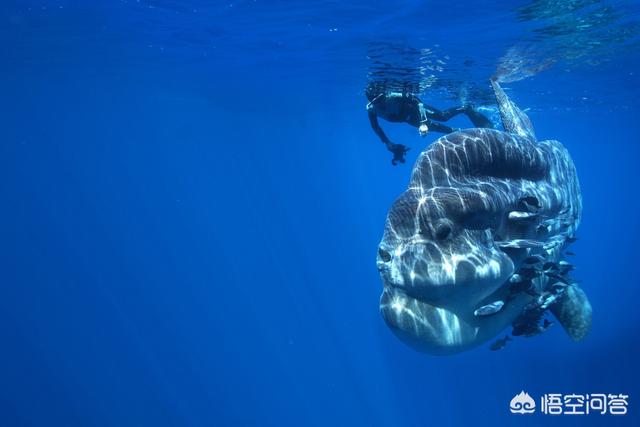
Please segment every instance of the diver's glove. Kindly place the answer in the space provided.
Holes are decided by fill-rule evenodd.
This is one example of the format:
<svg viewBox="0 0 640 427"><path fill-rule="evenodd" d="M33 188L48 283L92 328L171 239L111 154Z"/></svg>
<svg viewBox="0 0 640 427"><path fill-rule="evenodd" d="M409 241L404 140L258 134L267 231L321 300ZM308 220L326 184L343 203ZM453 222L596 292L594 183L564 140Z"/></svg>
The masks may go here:
<svg viewBox="0 0 640 427"><path fill-rule="evenodd" d="M395 144L391 142L387 144L387 149L395 155L392 160L392 164L395 166L398 162L405 163L405 153L410 150L410 148L401 144Z"/></svg>

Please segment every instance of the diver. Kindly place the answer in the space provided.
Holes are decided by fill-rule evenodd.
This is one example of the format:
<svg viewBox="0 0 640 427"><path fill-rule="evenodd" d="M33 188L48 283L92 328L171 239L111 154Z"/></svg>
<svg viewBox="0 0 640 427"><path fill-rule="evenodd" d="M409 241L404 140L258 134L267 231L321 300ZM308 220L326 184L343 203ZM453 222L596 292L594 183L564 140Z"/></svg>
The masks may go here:
<svg viewBox="0 0 640 427"><path fill-rule="evenodd" d="M416 96L408 91L398 92L387 91L381 83L369 83L366 90L366 95L369 101L366 108L372 128L393 155L392 164L405 163L405 153L410 149L404 145L393 143L386 135L378 123L378 116L390 122L405 123L418 128L420 136L424 137L430 130L443 133L450 133L457 130L439 122L445 122L460 114L465 114L471 121L475 127L492 128L492 124L489 119L468 105L459 106L442 111L425 104Z"/></svg>

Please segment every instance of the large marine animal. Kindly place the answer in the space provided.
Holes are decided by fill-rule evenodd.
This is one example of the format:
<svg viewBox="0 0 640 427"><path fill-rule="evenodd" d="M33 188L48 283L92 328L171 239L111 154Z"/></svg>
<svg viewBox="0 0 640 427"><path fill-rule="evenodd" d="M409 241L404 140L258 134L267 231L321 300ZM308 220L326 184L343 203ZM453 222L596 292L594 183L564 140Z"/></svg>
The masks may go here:
<svg viewBox="0 0 640 427"><path fill-rule="evenodd" d="M398 337L418 350L434 354L452 354L473 348L495 337L510 325L514 336L533 336L543 331L553 324L545 317L550 310L573 340L581 340L591 328L591 306L584 292L570 276L573 266L564 257L567 246L574 242L582 211L581 193L574 163L564 145L554 140L537 141L529 118L507 96L497 81L492 81L504 130L472 128L455 132L439 138L420 154L413 168L408 188L397 198L390 209L377 255L377 264L384 286L379 307L385 322Z"/></svg>

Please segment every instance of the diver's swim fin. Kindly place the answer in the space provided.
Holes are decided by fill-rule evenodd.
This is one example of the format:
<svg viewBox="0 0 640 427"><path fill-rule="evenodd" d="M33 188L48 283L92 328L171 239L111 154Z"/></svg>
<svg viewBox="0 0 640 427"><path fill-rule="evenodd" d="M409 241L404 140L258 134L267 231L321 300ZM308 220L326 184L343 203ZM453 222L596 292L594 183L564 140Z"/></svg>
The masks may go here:
<svg viewBox="0 0 640 427"><path fill-rule="evenodd" d="M550 308L555 317L556 317L567 333L574 341L580 341L587 335L591 328L592 320L592 308L585 293L577 286L570 284L556 302Z"/></svg>

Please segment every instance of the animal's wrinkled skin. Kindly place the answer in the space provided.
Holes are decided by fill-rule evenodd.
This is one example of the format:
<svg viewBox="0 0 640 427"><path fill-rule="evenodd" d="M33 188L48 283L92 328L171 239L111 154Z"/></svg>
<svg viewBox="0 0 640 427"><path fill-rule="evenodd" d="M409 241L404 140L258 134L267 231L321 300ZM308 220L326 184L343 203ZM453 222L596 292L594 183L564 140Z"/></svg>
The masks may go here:
<svg viewBox="0 0 640 427"><path fill-rule="evenodd" d="M391 206L376 261L384 284L380 305L383 318L397 336L419 350L435 354L450 354L474 347L494 337L518 318L539 294L547 295L553 280L543 274L531 279L533 292L514 292L510 284L515 273L529 271L525 262L534 254L546 262L559 262L564 248L572 238L579 223L581 214L581 195L575 167L566 149L557 141L536 141L526 116L511 103L498 86L496 90L503 116L506 132L490 129L468 129L441 137L422 153L414 166L409 186ZM579 290L555 299L564 301L563 312L583 316L582 321L573 322L568 318L560 319L562 324L578 325L578 330L566 329L573 338L580 339L589 330L591 318L590 307L571 307L576 293L584 294L572 283L570 288ZM478 308L498 300L507 301L499 311L488 316L473 315Z"/></svg>

